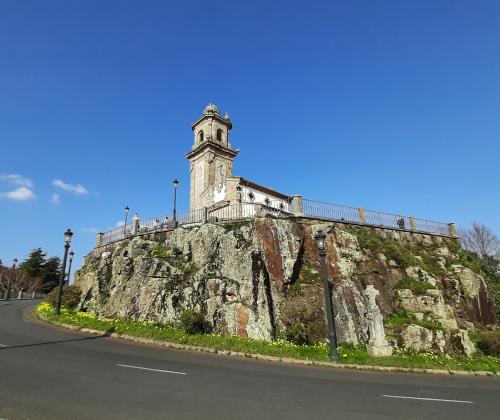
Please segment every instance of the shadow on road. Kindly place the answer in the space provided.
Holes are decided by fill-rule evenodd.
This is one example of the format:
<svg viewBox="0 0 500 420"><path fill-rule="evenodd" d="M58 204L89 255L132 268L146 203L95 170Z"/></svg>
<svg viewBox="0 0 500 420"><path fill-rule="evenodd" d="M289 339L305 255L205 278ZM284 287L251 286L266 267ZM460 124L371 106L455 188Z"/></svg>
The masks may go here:
<svg viewBox="0 0 500 420"><path fill-rule="evenodd" d="M97 336L80 338L63 340L44 342L29 344L17 345L4 347L0 347L0 351L4 351L6 350L19 348L30 347L49 345L80 341L90 340L94 340L109 337L109 334L104 334Z"/></svg>

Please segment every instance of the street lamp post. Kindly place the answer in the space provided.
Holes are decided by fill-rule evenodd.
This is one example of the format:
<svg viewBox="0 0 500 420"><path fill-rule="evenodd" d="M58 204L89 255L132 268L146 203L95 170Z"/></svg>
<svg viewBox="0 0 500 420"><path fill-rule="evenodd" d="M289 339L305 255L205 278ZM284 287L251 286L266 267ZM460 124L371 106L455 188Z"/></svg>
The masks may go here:
<svg viewBox="0 0 500 420"><path fill-rule="evenodd" d="M174 195L173 214L173 219L174 227L178 226L177 225L176 214L176 195L177 189L179 185L179 181L176 179L174 179L173 184L174 191Z"/></svg>
<svg viewBox="0 0 500 420"><path fill-rule="evenodd" d="M72 264L73 258L75 254L74 251L71 251L69 254L69 267L67 277L67 285L71 284L70 283L70 279Z"/></svg>
<svg viewBox="0 0 500 420"><path fill-rule="evenodd" d="M328 279L326 260L326 236L324 232L319 230L315 236L316 243L321 261L321 265L324 288L325 307L328 329L328 334L330 345L330 360L337 362L340 361L340 356L337 351L337 343L335 325L335 314L332 302L330 285Z"/></svg>
<svg viewBox="0 0 500 420"><path fill-rule="evenodd" d="M55 314L58 315L60 314L62 292L65 274L67 257L73 234L73 232L69 229L67 229L64 234L65 245L64 246L65 248L63 262L61 272L56 299Z"/></svg>
<svg viewBox="0 0 500 420"><path fill-rule="evenodd" d="M11 270L11 274L9 278L9 281L7 285L6 296L6 300L9 300L10 298L10 290L12 286L13 279L15 274L16 265L18 261L17 258L14 258L13 260L13 264Z"/></svg>
<svg viewBox="0 0 500 420"><path fill-rule="evenodd" d="M126 228L128 216L129 210L130 210L128 206L126 206L125 209L125 219L123 231L123 235L124 239L126 235Z"/></svg>

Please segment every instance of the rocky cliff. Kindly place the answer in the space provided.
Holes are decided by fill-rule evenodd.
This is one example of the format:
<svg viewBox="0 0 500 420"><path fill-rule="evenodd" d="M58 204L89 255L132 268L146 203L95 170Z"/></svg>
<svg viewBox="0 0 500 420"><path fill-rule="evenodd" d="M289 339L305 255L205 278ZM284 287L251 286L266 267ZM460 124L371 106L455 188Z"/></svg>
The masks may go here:
<svg viewBox="0 0 500 420"><path fill-rule="evenodd" d="M195 309L205 314L213 329L217 331L268 340L281 335L297 342L314 342L325 339L326 335L320 264L313 237L320 228L327 233L327 262L334 304L337 311L336 323L339 342L366 344L369 340L366 297L364 293L369 284L379 291L376 302L384 320L385 334L392 347L471 354L475 348L468 338L467 330L495 322L495 313L482 276L473 259L451 238L301 219L278 219L266 217L237 223L205 224L171 231L133 237L93 251L77 274L77 283L83 291L81 309L106 317L130 318L163 322L176 322L185 309Z"/></svg>

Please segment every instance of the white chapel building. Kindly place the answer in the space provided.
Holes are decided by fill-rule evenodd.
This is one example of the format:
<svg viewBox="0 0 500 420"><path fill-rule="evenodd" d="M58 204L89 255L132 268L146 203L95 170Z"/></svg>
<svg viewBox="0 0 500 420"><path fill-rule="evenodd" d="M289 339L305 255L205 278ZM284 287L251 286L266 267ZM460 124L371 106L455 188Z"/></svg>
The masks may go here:
<svg viewBox="0 0 500 420"><path fill-rule="evenodd" d="M270 211L290 212L292 197L248 180L242 177L233 175L233 161L240 151L233 149L228 137L232 124L227 113L222 117L217 106L210 104L204 110L203 114L191 125L194 133L194 143L191 150L186 156L190 163L190 211L206 209L214 214L218 213L226 207L234 208L239 203L244 216L253 216L258 208L268 209Z"/></svg>

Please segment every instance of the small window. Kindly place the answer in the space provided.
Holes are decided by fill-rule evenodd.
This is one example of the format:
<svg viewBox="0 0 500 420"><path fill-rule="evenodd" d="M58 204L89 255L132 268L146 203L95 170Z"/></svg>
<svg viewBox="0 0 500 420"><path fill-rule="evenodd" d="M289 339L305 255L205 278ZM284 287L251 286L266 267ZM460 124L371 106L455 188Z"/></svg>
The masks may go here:
<svg viewBox="0 0 500 420"><path fill-rule="evenodd" d="M198 139L200 143L203 142L204 138L204 134L203 130L200 130L198 134Z"/></svg>
<svg viewBox="0 0 500 420"><path fill-rule="evenodd" d="M217 141L222 142L223 134L223 133L222 129L218 129L216 135L216 137Z"/></svg>
<svg viewBox="0 0 500 420"><path fill-rule="evenodd" d="M250 201L254 201L255 200L255 196L251 191L248 195L248 197Z"/></svg>
<svg viewBox="0 0 500 420"><path fill-rule="evenodd" d="M270 206L271 202L269 198L266 198L265 200L265 204L268 206Z"/></svg>
<svg viewBox="0 0 500 420"><path fill-rule="evenodd" d="M281 202L279 206L280 209L283 210L284 210L285 206L282 202Z"/></svg>

